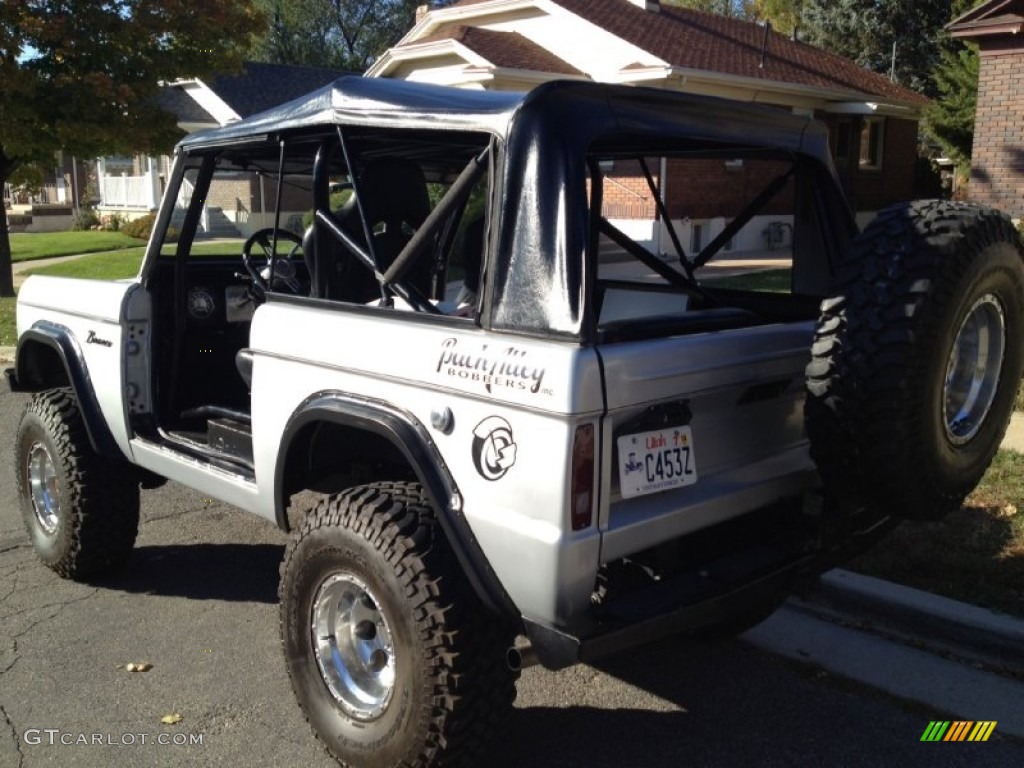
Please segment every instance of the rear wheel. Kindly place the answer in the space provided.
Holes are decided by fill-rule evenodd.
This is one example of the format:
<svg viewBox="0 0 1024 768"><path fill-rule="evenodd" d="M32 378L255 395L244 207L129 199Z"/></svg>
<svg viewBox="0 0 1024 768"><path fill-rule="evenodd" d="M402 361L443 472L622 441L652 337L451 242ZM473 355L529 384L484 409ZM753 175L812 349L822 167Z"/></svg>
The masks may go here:
<svg viewBox="0 0 1024 768"><path fill-rule="evenodd" d="M75 395L70 389L58 389L36 394L23 414L18 430L15 448L15 471L23 518L33 546L41 561L63 577L82 580L117 569L128 560L137 534L139 518L139 488L136 474L124 463L99 455L92 449Z"/></svg>
<svg viewBox="0 0 1024 768"><path fill-rule="evenodd" d="M827 488L887 515L934 520L957 508L981 478L1004 436L1024 364L1024 246L1009 220L995 210L942 201L924 201L885 209L862 233L840 271L840 291L824 303L807 373L806 423L814 456Z"/></svg>
<svg viewBox="0 0 1024 768"><path fill-rule="evenodd" d="M284 653L293 688L310 725L327 748L343 764L355 766L414 766L474 764L514 702L516 674L508 668L505 654L515 638L511 625L484 609L458 569L420 485L383 483L357 487L322 500L307 516L288 546L282 567L280 620Z"/></svg>

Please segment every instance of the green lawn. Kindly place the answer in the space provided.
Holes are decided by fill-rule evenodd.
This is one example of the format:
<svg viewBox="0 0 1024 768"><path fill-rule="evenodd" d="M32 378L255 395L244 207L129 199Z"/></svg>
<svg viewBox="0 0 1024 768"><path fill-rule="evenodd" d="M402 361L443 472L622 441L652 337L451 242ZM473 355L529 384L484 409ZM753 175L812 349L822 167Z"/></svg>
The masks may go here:
<svg viewBox="0 0 1024 768"><path fill-rule="evenodd" d="M117 249L139 247L143 242L118 232L94 231L71 231L67 232L41 233L28 234L20 233L10 235L12 258L15 262L70 255L106 251Z"/></svg>
<svg viewBox="0 0 1024 768"><path fill-rule="evenodd" d="M1012 451L1000 451L979 486L962 507L939 522L905 521L875 548L848 565L852 570L1024 618L1024 457Z"/></svg>
<svg viewBox="0 0 1024 768"><path fill-rule="evenodd" d="M21 274L30 275L35 274L57 276L111 280L131 278L137 275L144 252L144 248L137 239L125 238L130 246L115 250L108 250L49 265L28 268ZM15 298L0 298L0 346L12 346L16 343ZM241 241L218 241L214 242L200 242L194 245L193 252L198 255L240 257ZM61 234L109 235L118 233L87 232L83 233L56 233Z"/></svg>
<svg viewBox="0 0 1024 768"><path fill-rule="evenodd" d="M711 278L701 277L700 283L709 287L782 293L791 293L791 268L786 268L775 269L758 271L724 278ZM704 274L713 274L713 270L707 270Z"/></svg>
<svg viewBox="0 0 1024 768"><path fill-rule="evenodd" d="M93 254L54 264L26 269L23 274L28 275L43 275L113 280L134 277L138 272L144 253L144 245L132 248ZM227 241L197 242L192 249L193 255L210 256L240 256L241 242Z"/></svg>
<svg viewBox="0 0 1024 768"><path fill-rule="evenodd" d="M0 346L13 346L16 342L16 330L15 311L16 299L12 297L0 298Z"/></svg>
<svg viewBox="0 0 1024 768"><path fill-rule="evenodd" d="M24 275L43 275L112 280L133 277L138 273L145 248L137 247L123 250L94 254L49 265L30 268L24 271Z"/></svg>

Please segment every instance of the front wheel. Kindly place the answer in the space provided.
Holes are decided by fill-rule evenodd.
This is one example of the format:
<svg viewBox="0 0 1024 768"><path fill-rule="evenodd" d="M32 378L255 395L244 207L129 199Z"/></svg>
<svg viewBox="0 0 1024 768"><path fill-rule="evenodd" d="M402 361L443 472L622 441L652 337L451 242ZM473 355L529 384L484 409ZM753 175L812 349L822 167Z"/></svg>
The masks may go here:
<svg viewBox="0 0 1024 768"><path fill-rule="evenodd" d="M83 580L120 568L128 559L137 534L139 518L139 488L136 475L124 463L99 455L92 449L75 395L70 389L57 389L36 394L25 410L18 429L15 447L15 474L24 521L34 549L43 563L65 578Z"/></svg>
<svg viewBox="0 0 1024 768"><path fill-rule="evenodd" d="M515 674L506 665L505 654L515 635L509 624L485 610L458 570L421 487L415 484L383 483L353 488L322 501L308 514L286 549L280 587L280 619L283 649L293 689L311 727L330 752L345 765L365 767L473 764L515 699Z"/></svg>

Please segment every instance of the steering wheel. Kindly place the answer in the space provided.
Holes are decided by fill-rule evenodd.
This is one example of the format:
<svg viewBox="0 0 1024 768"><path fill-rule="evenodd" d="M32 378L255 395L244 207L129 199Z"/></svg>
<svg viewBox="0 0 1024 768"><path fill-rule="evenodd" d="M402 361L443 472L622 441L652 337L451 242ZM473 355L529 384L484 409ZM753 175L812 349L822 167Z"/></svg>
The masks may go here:
<svg viewBox="0 0 1024 768"><path fill-rule="evenodd" d="M245 242L242 249L242 261L246 270L251 277L255 288L261 292L265 292L270 289L271 265L275 232L277 236L278 250L278 258L274 260L273 275L274 286L282 285L294 294L301 294L301 285L296 276L296 270L293 258L297 253L301 253L302 239L297 235L289 231L271 227L255 231ZM260 268L253 263L253 250L257 245L261 249L265 264ZM290 243L291 247L285 255L281 253L280 243Z"/></svg>

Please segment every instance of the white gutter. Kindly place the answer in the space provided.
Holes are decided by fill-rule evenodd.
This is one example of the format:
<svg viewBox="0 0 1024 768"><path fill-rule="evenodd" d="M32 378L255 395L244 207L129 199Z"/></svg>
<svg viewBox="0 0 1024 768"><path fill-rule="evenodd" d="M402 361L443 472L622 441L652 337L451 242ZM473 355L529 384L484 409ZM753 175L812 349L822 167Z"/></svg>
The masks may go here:
<svg viewBox="0 0 1024 768"><path fill-rule="evenodd" d="M750 102L773 102L772 94L799 96L823 103L822 108L827 111L838 102L841 107L835 111L841 113L845 110L862 109L858 114L898 114L904 117L917 117L925 105L915 105L904 102L881 102L878 95L853 90L824 88L780 81L768 80L680 67L653 66L619 71L612 82L624 84L641 83L661 80L670 81L673 86L680 89L688 83L703 83L746 90L750 92Z"/></svg>

